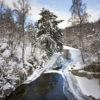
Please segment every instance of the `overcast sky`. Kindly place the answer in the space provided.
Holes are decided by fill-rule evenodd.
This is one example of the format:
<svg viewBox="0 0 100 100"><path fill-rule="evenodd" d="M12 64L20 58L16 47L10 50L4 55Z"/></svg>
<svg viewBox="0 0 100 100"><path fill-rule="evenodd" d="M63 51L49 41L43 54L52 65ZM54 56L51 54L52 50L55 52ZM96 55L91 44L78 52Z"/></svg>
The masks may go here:
<svg viewBox="0 0 100 100"><path fill-rule="evenodd" d="M34 21L34 22L38 20L40 18L39 14L41 9L44 8L48 9L53 12L55 12L53 13L59 17L57 18L64 20L59 26L61 28L65 28L65 27L70 25L68 21L69 17L70 19L70 15L71 15L69 10L72 3L72 0L29 0L31 7L30 15L30 19ZM86 2L87 6L87 12L88 12L90 16L89 20L91 21L95 21L99 18L100 14L100 0L83 0L85 4ZM4 0L6 4L10 6L11 7L12 7L12 3L18 1L16 0Z"/></svg>

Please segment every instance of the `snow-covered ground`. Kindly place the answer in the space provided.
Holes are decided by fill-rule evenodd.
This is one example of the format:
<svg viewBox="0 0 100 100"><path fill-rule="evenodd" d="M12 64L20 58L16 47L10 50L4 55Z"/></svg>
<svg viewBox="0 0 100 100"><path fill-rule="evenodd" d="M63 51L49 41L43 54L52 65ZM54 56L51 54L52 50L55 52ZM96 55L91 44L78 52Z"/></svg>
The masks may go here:
<svg viewBox="0 0 100 100"><path fill-rule="evenodd" d="M26 65L23 69L21 58L20 55L21 57L21 49L18 48L17 50L13 51L12 50L7 43L8 42L3 42L5 43L0 43L0 98L4 96L5 96L9 95L10 92L14 90L16 86L21 84L21 81L25 81L24 80L23 78L27 76L28 72L30 65L29 67L26 63Z"/></svg>
<svg viewBox="0 0 100 100"><path fill-rule="evenodd" d="M70 61L63 58L61 53L54 53L49 60L48 58L47 61L44 61L43 56L46 56L44 51L42 51L38 48L34 49L36 50L35 58L38 60L38 64L39 64L30 76L28 76L27 80L23 83L26 84L27 84L33 81L39 77L42 73L57 73L61 74L64 79L63 90L65 95L67 95L66 93L66 89L73 93L74 96L79 100L86 100L87 97L85 96L93 96L95 98L100 99L100 89L99 80L95 79L92 79L90 80L84 77L77 77L72 74L69 70L74 69L80 69L84 67L84 65L82 65L82 61L81 54L80 50L71 47L65 46L63 46L64 51L65 50L69 50L69 52L71 55L71 59ZM18 61L14 60L15 59L10 59L10 62L9 60L8 64L9 65L5 64L5 60L4 58L8 59L10 55L11 57L11 52L10 48L7 48L7 44L5 43L1 45L0 49L1 51L4 50L0 57L0 65L4 66L4 63L7 67L6 68L7 71L1 67L0 68L4 70L7 74L8 79L12 80L12 81L16 80L15 81L20 79L20 78L16 76L20 73L21 75L22 77L22 73L25 74L25 73L27 74L28 73L26 69L28 68L22 68L21 56L22 54L21 47L18 47L16 51L15 52L15 57L17 57ZM32 68L32 63L31 65L28 61L31 57L31 47L32 46L28 45L25 50L25 63L27 67L31 66ZM12 82L13 84L11 84L4 79L4 80L2 84L0 82L0 88L3 92L6 89L13 88L14 90L14 86L15 82ZM54 65L55 66L61 66L61 69L57 71L53 70ZM0 79L2 79L3 81L3 75L1 75ZM15 71L19 72L17 75L16 72L13 71ZM41 61L42 63L41 67L40 68ZM88 84L92 84L90 85L88 87Z"/></svg>
<svg viewBox="0 0 100 100"><path fill-rule="evenodd" d="M22 47L21 45L17 45L15 49L13 51L12 48L10 48L7 42L8 41L4 41L6 42L0 43L0 98L2 97L6 97L4 96L9 95L10 92L16 88L16 86L20 85L28 76L30 74L31 74L32 71L35 70L34 66L36 66L36 69L41 64L43 60L42 57L44 56L45 58L45 53L42 53L44 52L38 49L40 48L36 48L36 52L39 53L35 55L35 59L36 57L35 61L32 57L31 50L32 48L30 44L27 44L25 48L25 66L23 66L22 61ZM31 61L33 64L33 65L30 63Z"/></svg>
<svg viewBox="0 0 100 100"><path fill-rule="evenodd" d="M94 79L88 79L85 77L81 77L72 75L70 71L69 73L67 69L66 69L64 70L65 76L67 79L70 89L71 92L75 95L78 100L82 100L83 97L83 100L86 100L84 99L84 95L94 97L94 98L99 99L100 99L100 80L98 79L92 78ZM69 67L68 69L71 70L72 68L75 69L80 69L84 67L84 65L82 65L81 60L82 62L81 55L81 54L79 50L66 46L64 46L65 51L67 49L70 51L71 55L71 57L73 60L71 64L72 65L67 66ZM88 72L86 73L92 74L92 72ZM73 62L75 59L75 63ZM74 64L74 68L73 66ZM81 94L85 94L83 95ZM82 99L81 97L82 96Z"/></svg>
<svg viewBox="0 0 100 100"><path fill-rule="evenodd" d="M71 56L71 61L69 69L73 68L76 69L81 69L83 66L84 68L83 64L80 50L72 47L66 46L64 44L63 49L65 50L69 50L69 52ZM76 66L77 66L77 67L76 68Z"/></svg>
<svg viewBox="0 0 100 100"><path fill-rule="evenodd" d="M100 99L100 85L99 80L94 78L95 79L88 79L85 77L80 77L76 76L77 81L80 88L85 95L95 97L96 99Z"/></svg>
<svg viewBox="0 0 100 100"><path fill-rule="evenodd" d="M33 81L39 77L42 73L49 70L50 68L51 70L54 65L57 59L61 54L59 53L55 53L51 58L51 59L46 62L42 67L43 68L38 68L34 71L32 75L30 75L24 83L27 84L25 83L29 83Z"/></svg>

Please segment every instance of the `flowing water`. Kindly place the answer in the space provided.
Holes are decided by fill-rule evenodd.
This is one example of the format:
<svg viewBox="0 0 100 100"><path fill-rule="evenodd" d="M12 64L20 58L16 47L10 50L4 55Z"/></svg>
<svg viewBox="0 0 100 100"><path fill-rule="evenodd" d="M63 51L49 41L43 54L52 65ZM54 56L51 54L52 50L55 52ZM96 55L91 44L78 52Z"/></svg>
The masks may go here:
<svg viewBox="0 0 100 100"><path fill-rule="evenodd" d="M72 94L68 91L66 91L68 96L66 97L63 92L63 81L64 81L61 75L56 73L49 73L47 74L42 74L39 78L32 82L28 84L24 84L18 87L10 96L5 99L8 100L76 100Z"/></svg>

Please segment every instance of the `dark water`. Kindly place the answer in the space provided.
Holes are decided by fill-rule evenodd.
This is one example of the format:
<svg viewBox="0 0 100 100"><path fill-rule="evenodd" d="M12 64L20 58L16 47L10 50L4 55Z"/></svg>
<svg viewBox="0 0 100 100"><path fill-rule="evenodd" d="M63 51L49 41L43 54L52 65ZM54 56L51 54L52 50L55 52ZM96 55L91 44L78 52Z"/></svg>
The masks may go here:
<svg viewBox="0 0 100 100"><path fill-rule="evenodd" d="M6 100L75 100L75 99L72 95L72 94L68 92L68 97L65 97L64 93L63 95L63 79L61 75L52 73L50 74L44 74L40 76L42 77L40 77L36 80L32 82L29 84L24 84L17 88L10 96L5 99Z"/></svg>

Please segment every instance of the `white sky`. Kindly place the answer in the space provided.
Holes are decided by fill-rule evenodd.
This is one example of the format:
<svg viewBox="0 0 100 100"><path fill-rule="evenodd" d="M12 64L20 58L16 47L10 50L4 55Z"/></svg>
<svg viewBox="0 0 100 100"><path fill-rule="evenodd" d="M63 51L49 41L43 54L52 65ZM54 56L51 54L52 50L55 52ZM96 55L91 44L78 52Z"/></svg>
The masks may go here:
<svg viewBox="0 0 100 100"><path fill-rule="evenodd" d="M30 0L31 8L30 15L30 19L36 21L40 18L39 14L41 9L43 8L47 8L48 9L58 16L58 19L65 20L60 24L59 25L60 28L65 28L65 27L70 25L70 23L68 21L70 17L69 7L68 10L67 12L67 10L65 11L66 8L65 7L64 9L62 4L60 8L60 5L58 8L57 4L53 5L49 5L48 1L49 2L51 3L51 0L44 0L44 2L48 2L44 4L41 2L39 2L43 0ZM89 19L89 21L94 21L98 19L100 15L100 10L99 12L100 6L99 4L98 7L96 7L94 6L95 9L94 10L92 5L92 8L90 4L90 8L88 8L87 12L91 15ZM12 6L13 2L16 2L18 0L4 0L6 4L10 6L10 7L14 7ZM65 4L69 4L68 6L70 6L70 2L72 0L68 0L69 2ZM58 6L60 2L65 0L58 0L59 1ZM56 1L57 1L57 0L53 0ZM100 0L95 0L98 1ZM89 1L91 0L87 0Z"/></svg>

